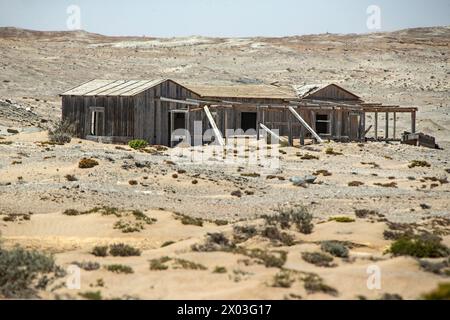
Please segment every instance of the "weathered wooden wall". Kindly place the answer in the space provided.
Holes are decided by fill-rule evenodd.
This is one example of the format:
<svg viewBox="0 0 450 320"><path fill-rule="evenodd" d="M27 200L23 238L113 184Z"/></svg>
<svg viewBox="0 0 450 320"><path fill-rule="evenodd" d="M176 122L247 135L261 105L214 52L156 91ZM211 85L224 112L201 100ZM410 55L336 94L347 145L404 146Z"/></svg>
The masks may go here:
<svg viewBox="0 0 450 320"><path fill-rule="evenodd" d="M309 96L308 95L308 99L329 100L359 100L359 98L349 92L346 91L334 85L330 85Z"/></svg>

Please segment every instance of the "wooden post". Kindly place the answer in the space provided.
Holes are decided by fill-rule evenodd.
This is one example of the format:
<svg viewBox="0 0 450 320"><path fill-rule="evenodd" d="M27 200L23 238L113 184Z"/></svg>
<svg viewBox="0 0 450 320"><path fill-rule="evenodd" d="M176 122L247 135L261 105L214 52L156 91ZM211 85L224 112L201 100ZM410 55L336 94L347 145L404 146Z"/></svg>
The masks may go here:
<svg viewBox="0 0 450 320"><path fill-rule="evenodd" d="M341 140L342 126L342 110L337 110L337 126L336 124L337 135L336 135L338 140L340 141Z"/></svg>
<svg viewBox="0 0 450 320"><path fill-rule="evenodd" d="M303 145L301 146L305 145L305 141L304 136L305 138L305 134L304 130L305 130L303 126L301 126L300 129L300 145Z"/></svg>
<svg viewBox="0 0 450 320"><path fill-rule="evenodd" d="M413 111L411 113L411 133L416 133L416 113L417 112Z"/></svg>
<svg viewBox="0 0 450 320"><path fill-rule="evenodd" d="M393 117L394 115L393 122L393 138L395 141L396 135L396 112L393 112Z"/></svg>
<svg viewBox="0 0 450 320"><path fill-rule="evenodd" d="M227 132L228 126L228 112L225 108L224 113L224 132L225 144L228 144L228 136Z"/></svg>
<svg viewBox="0 0 450 320"><path fill-rule="evenodd" d="M190 108L188 105L187 109L188 107L187 113L185 115L185 130L186 130L189 137L190 137L189 141L189 145L192 146L192 136L190 130Z"/></svg>
<svg viewBox="0 0 450 320"><path fill-rule="evenodd" d="M386 112L385 115L385 139L386 141L389 137L389 112Z"/></svg>
<svg viewBox="0 0 450 320"><path fill-rule="evenodd" d="M174 119L173 112L169 112L170 116L170 127L169 131L170 135L169 140L170 138L170 145L171 149L173 147L172 134L174 126Z"/></svg>
<svg viewBox="0 0 450 320"><path fill-rule="evenodd" d="M365 112L361 112L360 115L359 132L359 137L360 141L366 140L365 139Z"/></svg>
<svg viewBox="0 0 450 320"><path fill-rule="evenodd" d="M221 134L211 114L207 105L205 105L204 108L205 114L206 114L215 135L215 137L220 146L224 146L225 144L225 143Z"/></svg>
<svg viewBox="0 0 450 320"><path fill-rule="evenodd" d="M288 132L289 130L288 137L289 145L292 146L293 146L293 134L292 121L290 115L287 116L289 116L288 125Z"/></svg>
<svg viewBox="0 0 450 320"><path fill-rule="evenodd" d="M259 135L260 125L259 127L260 121L260 109L258 104L256 107L257 113L256 126L257 142L260 138L260 133Z"/></svg>
<svg viewBox="0 0 450 320"><path fill-rule="evenodd" d="M375 128L374 127L375 131L375 140L378 140L378 112L375 112L375 120L374 124Z"/></svg>

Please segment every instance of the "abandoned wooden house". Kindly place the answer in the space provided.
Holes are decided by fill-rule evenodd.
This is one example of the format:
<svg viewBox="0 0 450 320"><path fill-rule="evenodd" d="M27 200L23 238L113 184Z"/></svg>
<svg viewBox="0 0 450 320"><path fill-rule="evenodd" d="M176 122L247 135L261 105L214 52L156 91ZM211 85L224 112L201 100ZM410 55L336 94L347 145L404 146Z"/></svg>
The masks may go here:
<svg viewBox="0 0 450 320"><path fill-rule="evenodd" d="M92 80L61 94L62 98L62 118L74 124L77 137L106 142L126 142L133 139L143 139L152 144L172 146L185 137L175 137L172 133L177 129L186 129L190 134L190 143L202 141L203 132L211 128L214 132L214 140L221 144L231 135L255 135L258 139L261 133L285 137L292 144L297 137L302 145L305 138L312 138L318 141L325 139L343 141L364 141L370 128L366 128L366 113L375 113L374 136L378 140L378 113L386 113L386 125L383 140L396 139L396 112L411 112L411 132L415 132L415 122L416 108L404 108L397 106L385 106L379 103L366 103L358 96L335 84L294 86L289 88L261 85L224 86L182 85L168 78L159 80ZM394 113L393 136L389 138L389 113ZM201 132L194 132L194 122L201 122ZM273 132L278 129L278 135Z"/></svg>

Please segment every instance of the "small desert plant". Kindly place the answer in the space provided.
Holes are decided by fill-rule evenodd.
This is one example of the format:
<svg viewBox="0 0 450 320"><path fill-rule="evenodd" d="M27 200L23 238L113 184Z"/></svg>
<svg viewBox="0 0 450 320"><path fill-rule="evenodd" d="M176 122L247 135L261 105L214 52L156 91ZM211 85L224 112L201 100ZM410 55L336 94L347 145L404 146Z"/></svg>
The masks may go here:
<svg viewBox="0 0 450 320"><path fill-rule="evenodd" d="M299 153L297 153L297 156L300 157L301 160L319 160L319 157L317 156L312 155L308 153L307 153L303 155L302 155Z"/></svg>
<svg viewBox="0 0 450 320"><path fill-rule="evenodd" d="M342 216L339 216L335 217L331 217L330 216L329 221L333 221L341 223L348 223L355 222L355 219L354 219L350 217Z"/></svg>
<svg viewBox="0 0 450 320"><path fill-rule="evenodd" d="M223 233L208 233L205 243L201 244L195 244L191 247L193 251L203 252L226 251L230 251L235 248L235 244L228 239Z"/></svg>
<svg viewBox="0 0 450 320"><path fill-rule="evenodd" d="M124 257L133 256L140 256L142 252L138 249L126 244L122 243L120 243L116 244L110 245L109 252L112 256L120 256Z"/></svg>
<svg viewBox="0 0 450 320"><path fill-rule="evenodd" d="M145 223L150 225L155 223L156 221L157 223L157 219L148 217L148 216L143 213L142 211L138 210L134 210L131 212L135 219L137 220L145 222Z"/></svg>
<svg viewBox="0 0 450 320"><path fill-rule="evenodd" d="M148 142L144 140L139 139L135 139L128 142L128 146L136 150L142 149L148 146Z"/></svg>
<svg viewBox="0 0 450 320"><path fill-rule="evenodd" d="M231 195L236 197L241 198L242 196L242 192L239 190L238 190L231 192Z"/></svg>
<svg viewBox="0 0 450 320"><path fill-rule="evenodd" d="M345 258L347 258L349 254L349 251L347 247L341 243L337 241L326 241L322 242L321 247L322 251L326 252L336 257Z"/></svg>
<svg viewBox="0 0 450 320"><path fill-rule="evenodd" d="M331 147L328 147L325 151L326 154L329 155L343 155L342 153L334 151L335 150Z"/></svg>
<svg viewBox="0 0 450 320"><path fill-rule="evenodd" d="M164 242L161 246L162 247L166 247L171 245L175 243L175 241L168 241Z"/></svg>
<svg viewBox="0 0 450 320"><path fill-rule="evenodd" d="M419 160L412 160L408 166L409 168L420 167L431 167L431 166L427 161Z"/></svg>
<svg viewBox="0 0 450 320"><path fill-rule="evenodd" d="M327 170L318 170L314 173L312 174L316 176L322 175L325 176L330 176L333 174Z"/></svg>
<svg viewBox="0 0 450 320"><path fill-rule="evenodd" d="M171 260L171 258L166 256L159 258L150 260L150 270L157 270L155 271L167 270L168 268L168 267L165 263Z"/></svg>
<svg viewBox="0 0 450 320"><path fill-rule="evenodd" d="M378 215L378 212L374 210L362 209L355 209L355 213L356 217L361 218L365 218L370 215Z"/></svg>
<svg viewBox="0 0 450 320"><path fill-rule="evenodd" d="M221 226L228 225L229 222L226 220L217 219L212 222L218 226Z"/></svg>
<svg viewBox="0 0 450 320"><path fill-rule="evenodd" d="M173 268L176 269L198 270L207 270L207 269L204 265L190 261L183 259L179 258L175 258L174 261Z"/></svg>
<svg viewBox="0 0 450 320"><path fill-rule="evenodd" d="M364 185L364 183L359 181L352 181L348 183L348 186L351 187L358 187Z"/></svg>
<svg viewBox="0 0 450 320"><path fill-rule="evenodd" d="M235 250L236 253L240 253L252 258L256 259L258 263L264 264L267 267L271 267L282 268L286 261L287 257L287 252L283 251L274 251L270 252L265 250L259 249L254 249L248 250L241 248Z"/></svg>
<svg viewBox="0 0 450 320"><path fill-rule="evenodd" d="M213 271L213 273L218 273L220 274L228 272L226 271L228 270L224 267L218 266L216 266Z"/></svg>
<svg viewBox="0 0 450 320"><path fill-rule="evenodd" d="M273 279L272 287L286 288L290 288L295 281L295 280L292 276L290 271L288 270L282 269L276 274L275 275Z"/></svg>
<svg viewBox="0 0 450 320"><path fill-rule="evenodd" d="M239 243L244 242L249 239L257 235L259 233L258 232L255 226L247 225L241 226L237 225L233 225L233 238L235 242Z"/></svg>
<svg viewBox="0 0 450 320"><path fill-rule="evenodd" d="M333 267L336 265L332 263L333 261L333 257L327 254L319 253L321 252L306 252L302 253L302 258L307 262L315 265L321 267Z"/></svg>
<svg viewBox="0 0 450 320"><path fill-rule="evenodd" d="M75 175L68 174L66 175L65 176L66 180L71 182L79 180L75 177Z"/></svg>
<svg viewBox="0 0 450 320"><path fill-rule="evenodd" d="M423 295L424 300L450 300L450 283L440 283L436 289L427 294Z"/></svg>
<svg viewBox="0 0 450 320"><path fill-rule="evenodd" d="M66 209L62 214L69 216L77 216L83 214L83 212L81 212L75 209Z"/></svg>
<svg viewBox="0 0 450 320"><path fill-rule="evenodd" d="M124 233L128 233L139 232L143 230L144 230L144 225L140 222L131 222L120 219L119 221L115 222L113 228L116 229L120 230Z"/></svg>
<svg viewBox="0 0 450 320"><path fill-rule="evenodd" d="M435 235L429 234L423 234L421 235L401 238L392 243L390 247L389 252L396 256L411 256L419 258L423 258L427 257L432 258L447 257L450 253L450 249L441 243L441 239Z"/></svg>
<svg viewBox="0 0 450 320"><path fill-rule="evenodd" d="M436 262L425 260L421 260L419 261L420 267L424 270L435 274L442 275L450 276L450 257L445 260Z"/></svg>
<svg viewBox="0 0 450 320"><path fill-rule="evenodd" d="M176 219L179 219L183 225L193 225L201 227L203 226L203 219L199 218L197 218L182 214L178 213L176 215Z"/></svg>
<svg viewBox="0 0 450 320"><path fill-rule="evenodd" d="M100 268L100 264L96 262L88 261L89 262L82 261L84 262L72 262L72 264L77 266L82 269L86 271L92 271L97 270Z"/></svg>
<svg viewBox="0 0 450 320"><path fill-rule="evenodd" d="M282 229L290 228L291 224L295 225L298 231L304 234L308 234L312 233L314 226L312 222L313 216L308 211L306 207L302 206L290 206L286 207L279 208L279 215L269 216L265 217L267 223L271 224L275 223L279 223Z"/></svg>
<svg viewBox="0 0 450 320"><path fill-rule="evenodd" d="M92 251L93 256L104 257L108 255L108 247L106 246L95 246Z"/></svg>
<svg viewBox="0 0 450 320"><path fill-rule="evenodd" d="M268 226L262 231L261 235L266 238L271 240L273 242L278 242L282 244L282 245L291 246L295 244L294 238L290 235L285 232L280 232L280 230L275 226Z"/></svg>
<svg viewBox="0 0 450 320"><path fill-rule="evenodd" d="M138 184L139 183L135 180L129 180L128 183L133 186Z"/></svg>
<svg viewBox="0 0 450 320"><path fill-rule="evenodd" d="M85 299L90 300L102 300L102 296L100 291L86 291L88 292L79 293L79 297L80 296Z"/></svg>
<svg viewBox="0 0 450 320"><path fill-rule="evenodd" d="M241 173L241 176L246 177L251 177L255 178L260 177L260 174L258 173L254 173L255 172L251 173Z"/></svg>
<svg viewBox="0 0 450 320"><path fill-rule="evenodd" d="M92 168L100 164L96 161L97 160L86 158L84 158L79 161L79 168L85 169L90 168Z"/></svg>
<svg viewBox="0 0 450 320"><path fill-rule="evenodd" d="M75 131L73 125L68 121L59 121L54 128L48 130L48 135L50 142L61 144L68 143L70 143Z"/></svg>
<svg viewBox="0 0 450 320"><path fill-rule="evenodd" d="M130 274L134 272L132 268L130 266L119 264L113 264L105 266L105 269L112 272L117 273Z"/></svg>
<svg viewBox="0 0 450 320"><path fill-rule="evenodd" d="M316 274L308 274L304 279L303 277L305 291L306 290L309 294L320 292L334 296L337 296L338 292L337 290L325 284L324 283L322 278L321 278Z"/></svg>
<svg viewBox="0 0 450 320"><path fill-rule="evenodd" d="M28 298L35 297L36 289L41 286L45 286L48 281L47 274L58 271L52 256L47 255L37 251L29 251L19 247L14 248L9 250L0 248L0 296L8 298Z"/></svg>
<svg viewBox="0 0 450 320"><path fill-rule="evenodd" d="M395 182L391 182L387 183L374 183L375 186L379 186L387 188L397 188L397 183Z"/></svg>

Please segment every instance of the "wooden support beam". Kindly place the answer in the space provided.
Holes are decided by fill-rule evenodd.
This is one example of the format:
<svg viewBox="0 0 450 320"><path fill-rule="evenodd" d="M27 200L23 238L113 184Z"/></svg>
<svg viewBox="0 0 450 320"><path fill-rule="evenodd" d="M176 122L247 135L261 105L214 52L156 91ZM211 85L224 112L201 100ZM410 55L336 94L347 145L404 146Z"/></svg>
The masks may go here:
<svg viewBox="0 0 450 320"><path fill-rule="evenodd" d="M414 112L411 112L411 133L416 133L416 111L412 111Z"/></svg>
<svg viewBox="0 0 450 320"><path fill-rule="evenodd" d="M375 140L378 140L378 112L375 112L375 117L374 121L375 120L374 124L375 136L374 134Z"/></svg>
<svg viewBox="0 0 450 320"><path fill-rule="evenodd" d="M295 109L290 106L289 105L289 109L293 115L297 118L307 130L311 132L311 133L319 143L323 143L323 141L320 137L307 123L295 110Z"/></svg>
<svg viewBox="0 0 450 320"><path fill-rule="evenodd" d="M293 130L292 121L291 117L289 117L288 124L288 141L290 146L293 146Z"/></svg>
<svg viewBox="0 0 450 320"><path fill-rule="evenodd" d="M200 106L200 104L196 102L192 102L184 100L173 99L164 97L160 97L159 100L163 102L169 102L182 104L189 105Z"/></svg>
<svg viewBox="0 0 450 320"><path fill-rule="evenodd" d="M288 141L287 139L276 134L271 130L263 124L261 123L260 122L260 127L266 131L268 133L280 141Z"/></svg>
<svg viewBox="0 0 450 320"><path fill-rule="evenodd" d="M385 115L385 139L386 141L389 137L389 112L386 112Z"/></svg>
<svg viewBox="0 0 450 320"><path fill-rule="evenodd" d="M209 110L208 106L204 106L204 110L210 123L215 135L216 139L221 147L225 145L225 143L221 133L216 124Z"/></svg>
<svg viewBox="0 0 450 320"><path fill-rule="evenodd" d="M397 138L396 137L396 112L394 112L393 115L394 116L393 121L393 139Z"/></svg>

